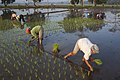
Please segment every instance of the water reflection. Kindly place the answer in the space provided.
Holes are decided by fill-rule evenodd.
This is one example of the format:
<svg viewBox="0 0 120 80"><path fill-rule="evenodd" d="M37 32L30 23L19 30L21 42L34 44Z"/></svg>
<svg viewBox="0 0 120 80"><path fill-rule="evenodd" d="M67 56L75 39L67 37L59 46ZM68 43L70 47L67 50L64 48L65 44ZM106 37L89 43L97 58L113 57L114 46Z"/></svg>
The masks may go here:
<svg viewBox="0 0 120 80"><path fill-rule="evenodd" d="M120 24L120 19L118 13L119 15L120 11L118 10L112 10L111 13L114 14L115 18L113 19L114 21L110 23L112 23L111 26L113 23L113 27L108 30L111 32L113 32L120 31L120 26L119 28Z"/></svg>
<svg viewBox="0 0 120 80"><path fill-rule="evenodd" d="M1 14L3 20L7 19L11 19L11 16L14 11L12 11L9 9L4 9L2 10L3 14Z"/></svg>
<svg viewBox="0 0 120 80"><path fill-rule="evenodd" d="M24 16L22 14L18 15L17 16L15 12L13 12L11 16L11 23L12 23L14 27L18 28L19 27L22 29L24 29L25 21Z"/></svg>
<svg viewBox="0 0 120 80"><path fill-rule="evenodd" d="M77 76L81 77L85 80L93 80L94 74L100 74L100 69L95 67L94 66L94 71L92 72L90 71L88 66L87 66L85 62L81 62L83 63L81 64L80 65L75 63L68 59L64 60L74 69L76 76L77 78Z"/></svg>
<svg viewBox="0 0 120 80"><path fill-rule="evenodd" d="M11 3L15 2L15 0L1 0L1 3L5 5L6 6Z"/></svg>
<svg viewBox="0 0 120 80"><path fill-rule="evenodd" d="M0 30L3 30L12 29L13 27L11 23L10 19L12 12L12 11L8 9L4 9L3 11L2 9L3 14L1 14L0 19L0 26L1 24Z"/></svg>
<svg viewBox="0 0 120 80"><path fill-rule="evenodd" d="M113 27L110 29L108 30L111 32L113 32L120 31L120 26L119 28L120 24L120 23L116 22L118 23L115 23Z"/></svg>
<svg viewBox="0 0 120 80"><path fill-rule="evenodd" d="M33 13L29 14L28 13L24 14L21 13L20 15L17 15L15 11L8 9L4 9L2 10L3 14L1 14L0 19L0 25L2 25L0 28L0 30L5 30L15 28L13 27L24 29L25 26L33 27L37 25L43 25L43 24L45 21L45 15L43 13L34 11Z"/></svg>
<svg viewBox="0 0 120 80"><path fill-rule="evenodd" d="M106 16L104 12L104 10L101 10L97 11L93 9L94 10L83 9L73 8L75 9L70 9L69 12L68 16L65 18L73 18L77 17L88 18L92 18L96 19L103 20Z"/></svg>
<svg viewBox="0 0 120 80"><path fill-rule="evenodd" d="M43 12L38 11L34 11L32 14L28 14L28 12L25 16L25 19L28 24L28 26L33 27L37 25L43 25L45 22L45 14L41 13Z"/></svg>
<svg viewBox="0 0 120 80"><path fill-rule="evenodd" d="M62 23L63 25L63 27L67 33L68 31L69 33L79 31L81 32L85 30L86 29L87 30L94 31L94 32L99 30L102 29L103 24L104 26L104 21L103 20L105 17L105 13L101 11L100 12L96 12L91 10L83 10L75 9L71 9L70 12L67 17L65 17Z"/></svg>

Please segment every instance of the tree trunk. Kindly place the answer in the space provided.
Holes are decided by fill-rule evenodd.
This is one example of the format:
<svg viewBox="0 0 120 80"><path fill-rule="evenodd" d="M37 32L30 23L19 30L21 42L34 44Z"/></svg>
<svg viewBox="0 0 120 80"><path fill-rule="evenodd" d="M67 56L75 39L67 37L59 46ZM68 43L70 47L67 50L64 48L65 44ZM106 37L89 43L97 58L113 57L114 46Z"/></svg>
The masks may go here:
<svg viewBox="0 0 120 80"><path fill-rule="evenodd" d="M8 5L6 0L5 1L4 3L5 7Z"/></svg>
<svg viewBox="0 0 120 80"><path fill-rule="evenodd" d="M94 6L96 6L96 0L94 0Z"/></svg>
<svg viewBox="0 0 120 80"><path fill-rule="evenodd" d="M34 2L34 6L36 6L36 2Z"/></svg>
<svg viewBox="0 0 120 80"><path fill-rule="evenodd" d="M84 0L81 0L81 5L84 6Z"/></svg>

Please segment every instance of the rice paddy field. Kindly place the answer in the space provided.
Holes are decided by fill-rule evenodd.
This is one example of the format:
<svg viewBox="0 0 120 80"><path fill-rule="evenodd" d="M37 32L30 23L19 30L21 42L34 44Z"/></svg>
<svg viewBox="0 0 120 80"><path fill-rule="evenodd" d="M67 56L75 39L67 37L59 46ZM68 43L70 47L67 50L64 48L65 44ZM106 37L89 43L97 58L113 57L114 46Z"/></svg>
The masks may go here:
<svg viewBox="0 0 120 80"><path fill-rule="evenodd" d="M67 9L36 9L30 8L32 9L0 9L0 64L0 80L120 80L120 47L120 18L119 13L120 15L120 9L71 9L73 10ZM76 55L69 57L67 61L60 57L58 57L63 56L72 51L77 40L82 37L86 37L88 38L94 43L98 44L100 51L101 52L92 56L94 58L98 58L102 60L102 65L97 65L94 63L90 63L93 67L93 72L90 72L89 70L84 63L83 64L81 58L82 60L83 53L79 51ZM30 34L26 34L25 31L27 27L33 27L37 25L39 25L43 26L44 30L43 46L42 46L40 50L37 46L36 41L32 42L31 45L28 45L28 41L30 40L31 36ZM17 15L23 14L26 21L23 26L17 23L13 24L13 23L10 19L10 12L8 11L15 11ZM60 52L55 57L53 53L52 52L53 46L55 43L59 44L59 48ZM104 12L106 14L105 15L104 19L95 19L95 14L100 12ZM40 13L44 13L44 17L43 15L42 18ZM40 14L35 14L36 12ZM86 14L90 14L88 15L86 17ZM30 20L28 22L29 16ZM55 12L58 11L60 12ZM52 13L47 13L50 12Z"/></svg>

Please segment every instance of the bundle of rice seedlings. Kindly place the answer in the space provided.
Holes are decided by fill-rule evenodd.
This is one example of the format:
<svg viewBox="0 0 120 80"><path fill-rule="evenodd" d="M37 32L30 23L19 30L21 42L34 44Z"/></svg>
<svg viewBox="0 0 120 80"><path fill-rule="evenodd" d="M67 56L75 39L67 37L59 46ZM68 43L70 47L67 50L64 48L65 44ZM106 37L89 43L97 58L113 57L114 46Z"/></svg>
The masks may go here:
<svg viewBox="0 0 120 80"><path fill-rule="evenodd" d="M52 52L54 53L58 53L59 51L59 44L58 43L54 43L53 45L53 49Z"/></svg>
<svg viewBox="0 0 120 80"><path fill-rule="evenodd" d="M98 65L102 65L102 63L101 59L94 59L94 62Z"/></svg>

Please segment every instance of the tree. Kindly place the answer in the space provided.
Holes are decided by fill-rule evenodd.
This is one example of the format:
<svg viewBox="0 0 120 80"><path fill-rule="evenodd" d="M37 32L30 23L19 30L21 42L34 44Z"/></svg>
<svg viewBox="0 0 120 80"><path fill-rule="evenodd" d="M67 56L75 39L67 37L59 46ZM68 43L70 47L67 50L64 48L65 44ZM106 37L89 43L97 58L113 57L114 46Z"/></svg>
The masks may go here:
<svg viewBox="0 0 120 80"><path fill-rule="evenodd" d="M79 3L79 0L71 0L70 3L75 6L75 5Z"/></svg>
<svg viewBox="0 0 120 80"><path fill-rule="evenodd" d="M103 4L107 3L108 0L95 0L95 5L98 4Z"/></svg>
<svg viewBox="0 0 120 80"><path fill-rule="evenodd" d="M108 0L96 0L96 4L100 4L107 3Z"/></svg>
<svg viewBox="0 0 120 80"><path fill-rule="evenodd" d="M83 7L84 5L84 0L71 0L70 3L75 6L77 4L79 4L79 1Z"/></svg>
<svg viewBox="0 0 120 80"><path fill-rule="evenodd" d="M35 6L36 6L36 2L41 2L41 0L33 0Z"/></svg>
<svg viewBox="0 0 120 80"><path fill-rule="evenodd" d="M88 0L88 2L92 2L90 3L94 4L95 7L97 4L102 4L107 3L108 0Z"/></svg>
<svg viewBox="0 0 120 80"><path fill-rule="evenodd" d="M84 6L84 0L81 0L81 5Z"/></svg>
<svg viewBox="0 0 120 80"><path fill-rule="evenodd" d="M94 6L96 6L96 0L94 0Z"/></svg>
<svg viewBox="0 0 120 80"><path fill-rule="evenodd" d="M5 5L6 6L11 3L15 2L15 0L1 0L1 3Z"/></svg>
<svg viewBox="0 0 120 80"><path fill-rule="evenodd" d="M93 0L88 0L88 2L93 4Z"/></svg>

